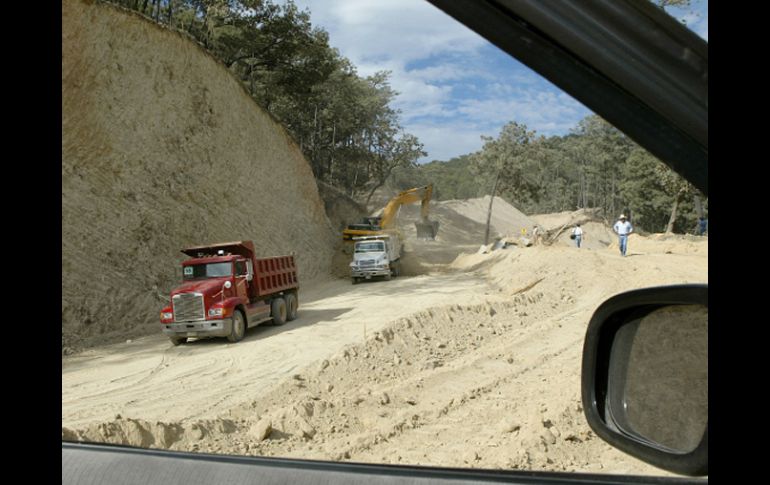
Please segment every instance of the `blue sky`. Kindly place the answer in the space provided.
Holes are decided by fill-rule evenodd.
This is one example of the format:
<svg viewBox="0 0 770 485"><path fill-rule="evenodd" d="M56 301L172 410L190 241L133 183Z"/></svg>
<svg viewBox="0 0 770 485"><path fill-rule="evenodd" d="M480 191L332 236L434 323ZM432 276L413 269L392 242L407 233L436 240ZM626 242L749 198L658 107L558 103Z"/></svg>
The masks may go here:
<svg viewBox="0 0 770 485"><path fill-rule="evenodd" d="M543 135L564 135L591 111L529 69L424 0L294 0L298 7L310 9L312 25L324 28L330 34L330 44L357 67L359 75L366 76L382 70L391 71L391 85L400 94L392 106L401 111L401 123L405 130L419 137L429 155L420 161L443 160L480 150L482 143L481 136L497 136L502 126L511 121L517 121ZM674 10L670 12L707 40L708 36L708 0L693 0L690 8Z"/></svg>

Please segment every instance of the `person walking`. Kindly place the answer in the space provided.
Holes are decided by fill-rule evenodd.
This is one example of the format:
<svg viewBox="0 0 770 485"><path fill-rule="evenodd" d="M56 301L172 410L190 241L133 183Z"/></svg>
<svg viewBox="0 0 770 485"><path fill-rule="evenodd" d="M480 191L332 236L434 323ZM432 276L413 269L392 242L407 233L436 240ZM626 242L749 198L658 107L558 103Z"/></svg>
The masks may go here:
<svg viewBox="0 0 770 485"><path fill-rule="evenodd" d="M708 225L707 219L701 216L698 221L697 229L697 233L699 236L703 236L707 231L707 223Z"/></svg>
<svg viewBox="0 0 770 485"><path fill-rule="evenodd" d="M613 227L614 232L618 234L620 251L621 255L624 256L626 255L628 235L633 232L633 228L630 223L626 219L625 215L621 214L618 220Z"/></svg>
<svg viewBox="0 0 770 485"><path fill-rule="evenodd" d="M581 243L583 236L583 231L580 225L581 224L576 224L575 228L573 228L572 234L577 248L581 248Z"/></svg>
<svg viewBox="0 0 770 485"><path fill-rule="evenodd" d="M533 228L532 232L533 238L533 243L536 245L540 244L542 237L543 230L542 229L539 225L535 225Z"/></svg>

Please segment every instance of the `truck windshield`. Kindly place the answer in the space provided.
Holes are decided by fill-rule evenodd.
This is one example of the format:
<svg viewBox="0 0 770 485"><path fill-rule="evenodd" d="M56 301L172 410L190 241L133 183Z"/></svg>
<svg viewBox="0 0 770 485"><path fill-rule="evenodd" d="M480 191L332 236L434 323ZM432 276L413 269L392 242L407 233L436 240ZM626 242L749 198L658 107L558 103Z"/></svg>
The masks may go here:
<svg viewBox="0 0 770 485"><path fill-rule="evenodd" d="M230 276L232 275L232 264L229 262L221 262L219 263L214 263L204 264L185 266L183 269L183 276L184 280Z"/></svg>
<svg viewBox="0 0 770 485"><path fill-rule="evenodd" d="M380 252L384 251L384 243L380 242L366 242L362 243L357 243L355 250L356 253L369 252Z"/></svg>

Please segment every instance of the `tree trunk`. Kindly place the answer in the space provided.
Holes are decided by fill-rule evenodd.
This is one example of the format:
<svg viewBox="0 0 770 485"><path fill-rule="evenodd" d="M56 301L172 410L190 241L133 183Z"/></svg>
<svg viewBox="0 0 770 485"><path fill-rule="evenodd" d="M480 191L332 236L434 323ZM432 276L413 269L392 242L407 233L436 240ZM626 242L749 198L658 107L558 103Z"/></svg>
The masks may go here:
<svg viewBox="0 0 770 485"><path fill-rule="evenodd" d="M309 148L311 163L313 165L319 165L319 172L321 168L321 163L318 163L316 151L316 134L318 130L318 115L317 117L318 106L316 103L314 109L313 127L310 134L310 148Z"/></svg>
<svg viewBox="0 0 770 485"><path fill-rule="evenodd" d="M486 226L484 242L484 245L487 245L489 237L491 220L492 208L493 202L497 191L499 180L500 174L499 170L496 176L494 185L488 210Z"/></svg>
<svg viewBox="0 0 770 485"><path fill-rule="evenodd" d="M332 136L331 151L328 171L329 175L329 183L333 185L334 167L335 144L336 130L336 122L333 122L333 131Z"/></svg>
<svg viewBox="0 0 770 485"><path fill-rule="evenodd" d="M703 207L701 199L699 195L695 194L694 197L694 201L693 199L695 209L698 217L703 219L704 215Z"/></svg>
<svg viewBox="0 0 770 485"><path fill-rule="evenodd" d="M168 25L172 27L173 11L173 0L169 0L168 5Z"/></svg>
<svg viewBox="0 0 770 485"><path fill-rule="evenodd" d="M670 234L673 233L673 229L677 216L678 205L679 205L684 195L684 190L680 190L677 194L674 201L670 218L666 230L666 234Z"/></svg>
<svg viewBox="0 0 770 485"><path fill-rule="evenodd" d="M382 175L379 180L377 184L371 190L368 195L364 207L368 207L369 202L375 191L385 183L390 176L392 172L397 165L397 162L388 167L383 177Z"/></svg>

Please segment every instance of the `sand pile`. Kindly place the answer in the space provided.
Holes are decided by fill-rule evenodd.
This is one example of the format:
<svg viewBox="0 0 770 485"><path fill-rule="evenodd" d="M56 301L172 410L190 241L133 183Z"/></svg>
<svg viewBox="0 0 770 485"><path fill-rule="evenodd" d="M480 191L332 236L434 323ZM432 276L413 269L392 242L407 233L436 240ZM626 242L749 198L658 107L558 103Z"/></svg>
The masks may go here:
<svg viewBox="0 0 770 485"><path fill-rule="evenodd" d="M534 220L520 211L500 197L495 197L492 206L491 227L490 236L519 236L524 229L530 234L535 224ZM455 200L438 202L437 205L443 208L449 209L472 220L485 225L490 202L490 196L460 201Z"/></svg>
<svg viewBox="0 0 770 485"><path fill-rule="evenodd" d="M383 463L535 470L624 473L661 475L665 473L631 458L597 438L585 423L580 396L580 368L582 344L588 319L599 303L615 293L638 287L708 280L705 252L673 254L657 251L641 257L622 258L609 250L581 250L557 246L535 246L461 255L452 264L452 270L479 277L478 286L488 288L483 301L474 303L429 304L444 288L437 279L435 288L425 293L426 308L397 319L329 356L300 367L268 393L244 386L241 406L221 410L218 418L163 422L144 421L122 417L77 429L62 429L68 438L207 452ZM386 300L409 278L369 285L371 292ZM418 278L425 286L438 276Z"/></svg>

